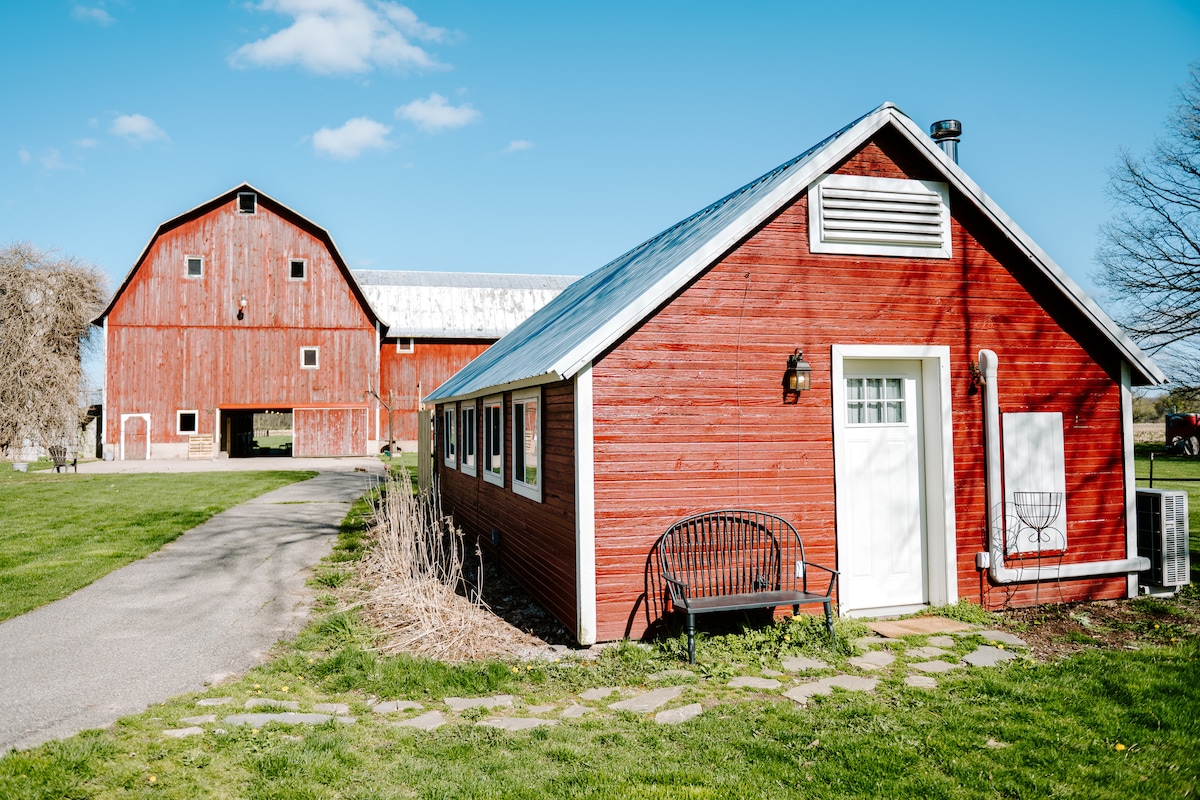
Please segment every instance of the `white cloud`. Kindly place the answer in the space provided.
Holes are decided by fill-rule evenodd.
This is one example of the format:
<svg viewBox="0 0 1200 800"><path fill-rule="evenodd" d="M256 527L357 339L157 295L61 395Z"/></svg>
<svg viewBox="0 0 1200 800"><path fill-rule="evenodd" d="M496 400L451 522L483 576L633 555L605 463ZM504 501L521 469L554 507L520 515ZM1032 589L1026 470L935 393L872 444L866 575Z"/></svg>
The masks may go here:
<svg viewBox="0 0 1200 800"><path fill-rule="evenodd" d="M316 151L340 160L355 159L367 150L388 150L392 145L386 138L392 128L366 117L360 117L349 120L338 129L321 128L313 136L313 146Z"/></svg>
<svg viewBox="0 0 1200 800"><path fill-rule="evenodd" d="M24 148L20 148L17 153L19 161L23 164L27 164L31 162L32 157L28 150Z"/></svg>
<svg viewBox="0 0 1200 800"><path fill-rule="evenodd" d="M42 165L44 169L51 171L74 170L82 172L83 168L78 165L65 162L62 158L60 151L55 148L51 148L39 157L39 161Z"/></svg>
<svg viewBox="0 0 1200 800"><path fill-rule="evenodd" d="M77 21L97 24L103 26L107 26L111 24L115 21L113 17L101 7L88 7L78 3L73 6L71 13L72 18Z"/></svg>
<svg viewBox="0 0 1200 800"><path fill-rule="evenodd" d="M99 143L97 139L89 137L75 141L76 146L87 149L98 147Z"/></svg>
<svg viewBox="0 0 1200 800"><path fill-rule="evenodd" d="M375 0L263 0L256 8L293 17L291 25L265 38L243 45L233 54L231 61L234 66L253 65L274 67L296 65L318 74L346 74L367 72L376 67L391 67L427 69L440 66L435 58L410 40L437 42L444 41L446 30L424 24L409 8L394 3Z"/></svg>
<svg viewBox="0 0 1200 800"><path fill-rule="evenodd" d="M532 149L534 146L534 142L527 140L512 140L503 152L508 153L518 152Z"/></svg>
<svg viewBox="0 0 1200 800"><path fill-rule="evenodd" d="M118 115L109 128L110 133L123 137L132 143L138 144L158 140L169 140L168 135L151 119L141 114Z"/></svg>
<svg viewBox="0 0 1200 800"><path fill-rule="evenodd" d="M425 131L435 133L445 130L464 126L480 119L482 115L468 103L458 106L451 106L445 97L432 92L428 99L418 99L396 109L395 116L399 118L409 120Z"/></svg>

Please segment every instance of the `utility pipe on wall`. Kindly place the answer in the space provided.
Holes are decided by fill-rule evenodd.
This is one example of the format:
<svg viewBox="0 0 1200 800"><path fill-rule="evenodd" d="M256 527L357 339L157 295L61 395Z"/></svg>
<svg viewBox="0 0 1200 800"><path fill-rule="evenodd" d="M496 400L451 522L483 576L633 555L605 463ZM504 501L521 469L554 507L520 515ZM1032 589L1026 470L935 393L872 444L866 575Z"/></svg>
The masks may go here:
<svg viewBox="0 0 1200 800"><path fill-rule="evenodd" d="M986 567L993 583L1007 584L1142 572L1150 568L1149 558L1139 557L1091 562L1079 562L1050 566L1009 568L1005 566L1003 514L992 511L988 514L988 551L976 554L976 566L982 569ZM998 397L998 358L992 350L984 349L979 352L979 364L984 392L985 466L985 480L987 503L990 510L1003 509L1005 504L1002 483L1000 417Z"/></svg>

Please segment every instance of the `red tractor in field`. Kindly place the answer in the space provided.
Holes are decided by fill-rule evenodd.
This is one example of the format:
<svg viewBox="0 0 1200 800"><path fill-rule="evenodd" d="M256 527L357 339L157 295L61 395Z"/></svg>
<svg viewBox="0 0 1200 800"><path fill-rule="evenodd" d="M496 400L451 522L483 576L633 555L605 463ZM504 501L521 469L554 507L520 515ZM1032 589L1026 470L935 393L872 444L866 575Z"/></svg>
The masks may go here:
<svg viewBox="0 0 1200 800"><path fill-rule="evenodd" d="M1165 425L1165 441L1167 452L1174 454L1182 454L1192 456L1200 454L1200 414L1190 413L1181 414L1167 414Z"/></svg>

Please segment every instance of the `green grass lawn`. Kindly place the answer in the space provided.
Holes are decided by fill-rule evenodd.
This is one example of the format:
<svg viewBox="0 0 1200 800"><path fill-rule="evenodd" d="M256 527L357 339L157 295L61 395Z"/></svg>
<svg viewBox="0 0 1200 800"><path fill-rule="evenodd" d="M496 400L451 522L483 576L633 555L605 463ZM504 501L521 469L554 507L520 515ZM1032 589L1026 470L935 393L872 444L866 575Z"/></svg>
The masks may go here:
<svg viewBox="0 0 1200 800"><path fill-rule="evenodd" d="M18 473L0 464L0 622L67 595L119 567L145 556L217 513L270 490L313 476L312 472L254 472L116 475L34 474Z"/></svg>

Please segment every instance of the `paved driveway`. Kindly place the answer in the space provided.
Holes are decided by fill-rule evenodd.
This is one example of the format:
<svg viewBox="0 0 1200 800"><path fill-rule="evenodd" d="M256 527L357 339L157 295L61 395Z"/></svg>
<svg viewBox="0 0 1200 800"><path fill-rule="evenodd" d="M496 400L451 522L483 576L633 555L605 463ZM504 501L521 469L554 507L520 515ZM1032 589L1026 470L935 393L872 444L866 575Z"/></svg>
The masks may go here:
<svg viewBox="0 0 1200 800"><path fill-rule="evenodd" d="M105 726L167 698L243 672L261 662L273 643L297 631L307 617L311 593L305 586L308 569L327 554L351 502L368 488L371 478L365 472L322 472L318 477L273 491L218 515L148 557L116 571L61 600L0 624L0 752L27 748L89 728Z"/></svg>

